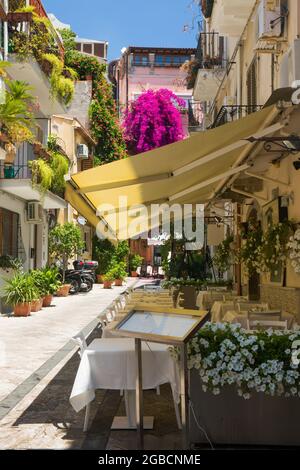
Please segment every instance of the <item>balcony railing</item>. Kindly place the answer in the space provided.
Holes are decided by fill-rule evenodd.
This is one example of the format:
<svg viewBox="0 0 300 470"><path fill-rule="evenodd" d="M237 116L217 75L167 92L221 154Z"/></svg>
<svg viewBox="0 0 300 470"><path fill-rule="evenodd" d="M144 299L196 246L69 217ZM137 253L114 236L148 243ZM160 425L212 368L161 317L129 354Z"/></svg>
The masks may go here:
<svg viewBox="0 0 300 470"><path fill-rule="evenodd" d="M189 132L193 132L202 131L204 130L204 120L203 103L202 103L198 101L189 101L187 110L188 116L188 124Z"/></svg>
<svg viewBox="0 0 300 470"><path fill-rule="evenodd" d="M239 105L229 106L225 105L227 106L222 106L217 115L211 127L211 128L215 128L223 125L230 122L240 119L260 110L263 107L260 105Z"/></svg>
<svg viewBox="0 0 300 470"><path fill-rule="evenodd" d="M197 51L196 56L199 63L199 68L206 69L225 68L227 63L225 55L224 37L220 36L218 32L210 32L208 33L200 33Z"/></svg>
<svg viewBox="0 0 300 470"><path fill-rule="evenodd" d="M3 179L7 180L18 179L18 180L23 179L31 179L31 170L28 165L19 165L4 163L0 162L0 180L4 180Z"/></svg>

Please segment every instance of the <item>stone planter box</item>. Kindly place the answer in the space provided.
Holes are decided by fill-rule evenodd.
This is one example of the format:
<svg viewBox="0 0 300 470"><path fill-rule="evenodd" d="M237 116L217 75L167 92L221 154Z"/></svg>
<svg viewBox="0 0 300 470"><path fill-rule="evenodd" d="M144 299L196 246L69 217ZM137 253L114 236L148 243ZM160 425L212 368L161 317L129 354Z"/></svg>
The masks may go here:
<svg viewBox="0 0 300 470"><path fill-rule="evenodd" d="M190 395L199 424L204 428L213 444L269 446L300 446L300 438L299 426L300 420L300 398L269 397L262 393L254 393L250 400L245 400L237 395L236 387L227 387L222 390L220 395L216 396L209 392L205 394L202 390L202 384L198 371L191 370ZM207 443L204 433L199 430L191 413L190 442L195 443Z"/></svg>

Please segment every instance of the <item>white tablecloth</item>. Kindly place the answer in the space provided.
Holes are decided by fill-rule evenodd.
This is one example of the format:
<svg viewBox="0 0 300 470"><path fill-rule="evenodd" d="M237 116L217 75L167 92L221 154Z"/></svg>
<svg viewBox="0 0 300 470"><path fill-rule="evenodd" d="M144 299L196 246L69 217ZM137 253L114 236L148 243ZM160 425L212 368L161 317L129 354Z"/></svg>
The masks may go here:
<svg viewBox="0 0 300 470"><path fill-rule="evenodd" d="M113 339L95 339L83 354L70 397L70 402L74 409L78 412L94 399L96 389L121 390L135 390L136 384L136 371L135 344L133 339L128 339L117 338ZM143 378L143 389L154 389L163 384L170 383L173 393L177 400L179 395L179 378L176 364L169 353L167 345L148 343L149 347L143 341L142 346Z"/></svg>
<svg viewBox="0 0 300 470"><path fill-rule="evenodd" d="M196 301L196 306L201 310L205 310L209 308L211 308L212 304L216 301L223 301L223 297L227 293L222 291L217 292L213 291L201 291L198 295Z"/></svg>
<svg viewBox="0 0 300 470"><path fill-rule="evenodd" d="M232 311L235 309L235 305L233 301L224 302L220 301L216 301L213 305L211 311L211 322L214 323L218 323L222 322L224 317L227 312L228 311Z"/></svg>

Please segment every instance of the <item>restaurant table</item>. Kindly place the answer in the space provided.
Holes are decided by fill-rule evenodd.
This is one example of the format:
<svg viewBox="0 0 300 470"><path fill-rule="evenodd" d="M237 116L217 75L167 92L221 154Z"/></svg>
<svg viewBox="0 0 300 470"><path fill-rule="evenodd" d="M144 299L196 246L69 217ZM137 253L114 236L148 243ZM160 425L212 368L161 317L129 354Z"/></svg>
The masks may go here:
<svg viewBox="0 0 300 470"><path fill-rule="evenodd" d="M116 336L115 336L110 332L118 325L119 321L112 321L112 322L107 325L107 326L103 328L102 334L102 338L104 339L111 338L116 339Z"/></svg>
<svg viewBox="0 0 300 470"><path fill-rule="evenodd" d="M196 299L196 306L201 310L206 310L207 308L211 308L212 304L216 301L223 301L224 296L227 292L219 291L201 291L198 295Z"/></svg>
<svg viewBox="0 0 300 470"><path fill-rule="evenodd" d="M247 324L248 316L247 312L227 311L223 318L222 322L232 323L236 323L241 324L242 328L247 329ZM274 317L276 317L276 311L274 311L274 315L272 319L272 311L267 312L253 312L253 315L255 315L255 320L273 320ZM295 317L291 314L284 312L281 316L281 321L288 321L288 329L291 330L294 328L295 322Z"/></svg>
<svg viewBox="0 0 300 470"><path fill-rule="evenodd" d="M227 312L228 311L232 311L235 309L235 305L233 301L215 301L213 305L211 311L211 322L214 323L218 323L222 322L224 317Z"/></svg>
<svg viewBox="0 0 300 470"><path fill-rule="evenodd" d="M78 412L88 405L95 397L95 391L98 389L117 390L124 390L128 398L126 410L127 412L127 420L129 428L135 427L135 404L136 370L135 344L134 339L121 338L106 339L95 339L83 353L70 398L70 402L75 411ZM171 356L168 345L142 342L142 349L143 371L143 390L155 389L159 386L166 383L170 383L175 401L179 402L179 375L176 362Z"/></svg>

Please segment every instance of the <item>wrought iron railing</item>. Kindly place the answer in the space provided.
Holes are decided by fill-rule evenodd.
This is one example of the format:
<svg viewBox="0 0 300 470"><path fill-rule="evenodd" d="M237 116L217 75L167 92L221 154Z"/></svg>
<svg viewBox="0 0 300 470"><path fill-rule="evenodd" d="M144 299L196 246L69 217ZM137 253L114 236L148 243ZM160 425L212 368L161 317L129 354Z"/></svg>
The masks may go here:
<svg viewBox="0 0 300 470"><path fill-rule="evenodd" d="M220 36L218 32L209 32L207 33L200 33L199 37L197 50L196 55L197 59L199 63L199 68L206 69L222 68L226 68L227 62L225 55L225 42L224 37Z"/></svg>
<svg viewBox="0 0 300 470"><path fill-rule="evenodd" d="M203 105L204 104L199 101L188 101L188 106L187 110L188 116L188 127L190 132L204 131L204 118Z"/></svg>
<svg viewBox="0 0 300 470"><path fill-rule="evenodd" d="M27 165L19 165L11 163L2 163L1 161L0 166L0 180L25 179L31 179L31 170L29 166Z"/></svg>
<svg viewBox="0 0 300 470"><path fill-rule="evenodd" d="M221 107L211 127L215 128L230 122L243 118L252 113L259 111L263 107L260 105L239 105L227 106L227 105Z"/></svg>

